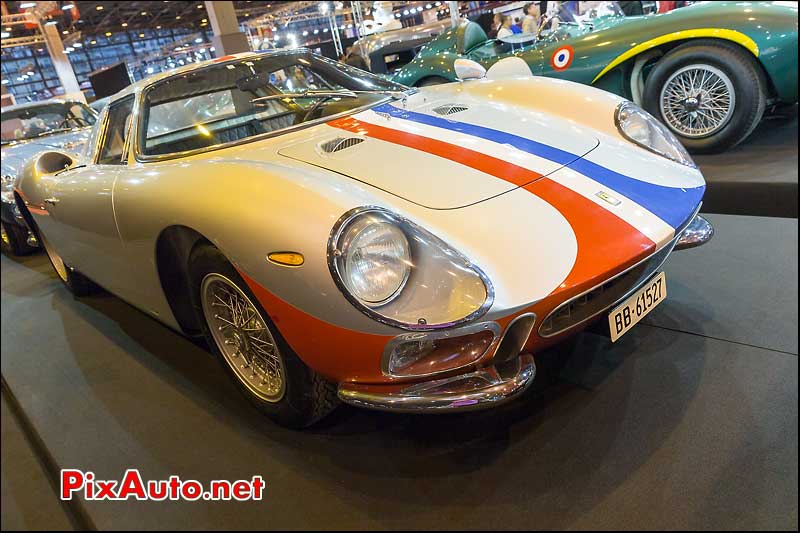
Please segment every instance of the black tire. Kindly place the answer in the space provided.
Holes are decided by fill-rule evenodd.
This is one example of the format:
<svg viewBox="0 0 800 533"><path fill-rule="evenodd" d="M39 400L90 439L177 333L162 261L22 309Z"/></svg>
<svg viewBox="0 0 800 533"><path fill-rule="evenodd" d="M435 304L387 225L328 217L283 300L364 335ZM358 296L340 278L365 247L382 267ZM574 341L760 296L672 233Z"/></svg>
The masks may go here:
<svg viewBox="0 0 800 533"><path fill-rule="evenodd" d="M28 232L26 228L20 226L15 224L8 224L4 222L0 222L2 225L3 236L2 243L3 250L15 256L27 255L37 250L37 247L31 246L27 243Z"/></svg>
<svg viewBox="0 0 800 533"><path fill-rule="evenodd" d="M767 96L767 83L763 72L750 53L734 44L718 40L706 40L692 41L677 47L664 56L654 67L645 82L643 98L643 107L668 126L689 151L695 153L714 153L723 151L734 146L744 140L757 126L765 111ZM717 69L728 77L733 87L735 102L732 114L725 125L720 129L702 137L694 137L683 135L671 125L661 111L659 103L662 89L672 75L688 65L708 65Z"/></svg>
<svg viewBox="0 0 800 533"><path fill-rule="evenodd" d="M424 87L443 84L450 83L452 82L444 77L436 76L428 76L418 81L416 84L417 87Z"/></svg>
<svg viewBox="0 0 800 533"><path fill-rule="evenodd" d="M205 242L195 246L189 259L189 275L192 303L209 348L245 397L261 412L281 425L297 429L310 426L331 412L339 404L335 384L329 382L304 364L288 345L265 311L236 270L219 250ZM259 312L276 343L285 368L285 391L281 399L276 402L268 402L253 394L229 365L212 335L202 309L201 290L203 279L209 274L219 274L231 281L246 295Z"/></svg>
<svg viewBox="0 0 800 533"><path fill-rule="evenodd" d="M74 297L83 297L88 296L98 291L99 287L92 281L84 275L64 262L53 248L49 244L45 237L33 220L28 212L25 218L40 245L44 250L56 275L64 284ZM64 266L61 268L55 263L60 262Z"/></svg>

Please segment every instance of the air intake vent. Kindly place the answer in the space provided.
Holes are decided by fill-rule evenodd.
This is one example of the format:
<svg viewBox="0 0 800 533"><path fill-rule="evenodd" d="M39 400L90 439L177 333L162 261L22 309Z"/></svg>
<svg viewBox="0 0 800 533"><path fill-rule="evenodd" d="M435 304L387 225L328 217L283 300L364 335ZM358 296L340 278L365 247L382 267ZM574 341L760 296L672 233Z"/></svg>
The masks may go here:
<svg viewBox="0 0 800 533"><path fill-rule="evenodd" d="M320 148L327 153L333 153L344 150L361 143L365 140L360 137L339 137L326 142L320 145Z"/></svg>
<svg viewBox="0 0 800 533"><path fill-rule="evenodd" d="M467 106L455 104L447 104L433 108L434 112L440 115L446 116L450 115L467 110L468 108Z"/></svg>

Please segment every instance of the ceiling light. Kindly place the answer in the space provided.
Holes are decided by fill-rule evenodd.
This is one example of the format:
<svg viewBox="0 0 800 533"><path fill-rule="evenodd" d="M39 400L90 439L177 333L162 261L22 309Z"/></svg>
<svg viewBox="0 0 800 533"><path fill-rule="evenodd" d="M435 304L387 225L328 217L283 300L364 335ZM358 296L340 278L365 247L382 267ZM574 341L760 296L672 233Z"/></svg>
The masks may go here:
<svg viewBox="0 0 800 533"><path fill-rule="evenodd" d="M105 8L101 5L97 5L99 6L96 6L96 10L99 11L103 10Z"/></svg>
<svg viewBox="0 0 800 533"><path fill-rule="evenodd" d="M141 38L144 38L145 36L145 34L144 33L140 33L138 36Z"/></svg>
<svg viewBox="0 0 800 533"><path fill-rule="evenodd" d="M110 37L112 34L112 32L106 32L105 35L106 37Z"/></svg>
<svg viewBox="0 0 800 533"><path fill-rule="evenodd" d="M97 42L96 40L92 40L91 39L90 44L94 45L98 43Z"/></svg>
<svg viewBox="0 0 800 533"><path fill-rule="evenodd" d="M147 14L147 12L146 11L142 11L140 14L143 16L146 16Z"/></svg>
<svg viewBox="0 0 800 533"><path fill-rule="evenodd" d="M10 33L6 32L1 32L0 34L0 38L8 38L10 35Z"/></svg>
<svg viewBox="0 0 800 533"><path fill-rule="evenodd" d="M72 9L75 7L74 4L73 4L69 3L71 4L66 4L62 5L62 9L63 11L67 11Z"/></svg>
<svg viewBox="0 0 800 533"><path fill-rule="evenodd" d="M23 10L35 7L36 3L37 2L22 2L24 3L20 3L19 8Z"/></svg>
<svg viewBox="0 0 800 533"><path fill-rule="evenodd" d="M128 23L122 23L121 26L123 27L127 27L128 25Z"/></svg>
<svg viewBox="0 0 800 533"><path fill-rule="evenodd" d="M50 25L48 26L57 25L58 23L58 22L54 20L51 20L47 22L46 21L45 25Z"/></svg>
<svg viewBox="0 0 800 533"><path fill-rule="evenodd" d="M82 43L76 42L73 46L77 48L81 48L83 46Z"/></svg>
<svg viewBox="0 0 800 533"><path fill-rule="evenodd" d="M181 17L179 14L177 17L176 15L176 20L180 20L181 18Z"/></svg>
<svg viewBox="0 0 800 533"><path fill-rule="evenodd" d="M64 30L63 29L62 34L66 35L70 32L68 30Z"/></svg>

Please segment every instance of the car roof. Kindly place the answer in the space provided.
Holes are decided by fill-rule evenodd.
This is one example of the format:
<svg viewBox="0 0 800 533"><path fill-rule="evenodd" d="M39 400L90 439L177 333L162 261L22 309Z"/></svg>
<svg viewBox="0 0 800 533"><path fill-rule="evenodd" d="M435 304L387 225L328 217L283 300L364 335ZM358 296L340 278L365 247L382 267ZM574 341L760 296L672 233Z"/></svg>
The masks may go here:
<svg viewBox="0 0 800 533"><path fill-rule="evenodd" d="M114 102L119 99L138 92L143 89L166 79L179 76L195 70L199 70L220 63L244 59L251 57L269 55L285 55L295 53L311 52L306 48L299 48L295 49L288 49L244 52L235 54L228 55L212 59L188 64L169 71L154 74L132 84L110 97L109 104Z"/></svg>
<svg viewBox="0 0 800 533"><path fill-rule="evenodd" d="M8 112L49 105L53 104L80 103L84 103L74 99L53 98L51 99L39 101L22 103L9 106L4 106L2 109L3 112Z"/></svg>

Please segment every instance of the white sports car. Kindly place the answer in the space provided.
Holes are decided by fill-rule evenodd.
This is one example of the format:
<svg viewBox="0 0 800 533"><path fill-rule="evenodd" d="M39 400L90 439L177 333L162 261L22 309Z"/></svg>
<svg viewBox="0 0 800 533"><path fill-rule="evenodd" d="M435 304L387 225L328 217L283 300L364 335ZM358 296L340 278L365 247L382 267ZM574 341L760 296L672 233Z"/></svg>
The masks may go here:
<svg viewBox="0 0 800 533"><path fill-rule="evenodd" d="M268 415L289 426L306 426L330 411L338 399L363 407L418 412L442 412L493 406L520 393L534 380L534 353L597 320L607 321L615 340L666 297L666 281L658 269L672 250L706 242L713 230L698 214L705 180L683 148L667 130L641 109L617 96L580 84L544 78L510 76L511 68L472 73L473 80L414 90L303 50L229 55L145 80L117 94L103 110L83 160L52 150L29 161L15 189L16 200L62 279L75 294L85 294L96 283L164 323L188 335L203 335L247 397Z"/></svg>

